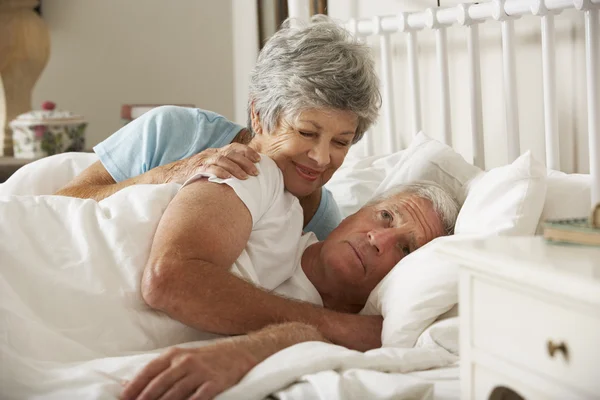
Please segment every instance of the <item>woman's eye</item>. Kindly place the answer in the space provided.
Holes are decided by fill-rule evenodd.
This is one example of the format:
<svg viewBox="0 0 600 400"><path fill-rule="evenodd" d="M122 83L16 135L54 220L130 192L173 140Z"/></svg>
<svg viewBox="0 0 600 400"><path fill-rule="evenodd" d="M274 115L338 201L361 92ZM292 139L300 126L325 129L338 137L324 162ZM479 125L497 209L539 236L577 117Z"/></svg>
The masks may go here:
<svg viewBox="0 0 600 400"><path fill-rule="evenodd" d="M304 136L305 137L315 137L316 135L316 134L309 132L307 132L299 131L300 135Z"/></svg>
<svg viewBox="0 0 600 400"><path fill-rule="evenodd" d="M350 144L350 142L342 141L334 141L335 144L341 147L348 147Z"/></svg>

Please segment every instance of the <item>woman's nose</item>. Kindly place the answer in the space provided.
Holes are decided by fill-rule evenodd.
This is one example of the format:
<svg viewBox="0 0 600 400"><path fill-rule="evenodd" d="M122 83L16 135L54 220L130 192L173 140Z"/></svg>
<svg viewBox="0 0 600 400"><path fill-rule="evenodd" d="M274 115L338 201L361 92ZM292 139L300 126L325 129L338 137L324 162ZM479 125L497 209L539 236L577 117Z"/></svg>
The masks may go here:
<svg viewBox="0 0 600 400"><path fill-rule="evenodd" d="M308 154L310 158L314 160L321 167L329 165L330 161L330 152L328 144L323 141L316 144L311 149Z"/></svg>

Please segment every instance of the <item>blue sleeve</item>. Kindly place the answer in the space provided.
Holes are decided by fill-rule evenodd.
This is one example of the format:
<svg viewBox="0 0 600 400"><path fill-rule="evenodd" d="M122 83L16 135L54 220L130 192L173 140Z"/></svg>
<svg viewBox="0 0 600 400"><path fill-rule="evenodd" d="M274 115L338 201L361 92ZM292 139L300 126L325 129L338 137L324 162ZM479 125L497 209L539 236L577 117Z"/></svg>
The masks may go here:
<svg viewBox="0 0 600 400"><path fill-rule="evenodd" d="M322 192L321 201L315 214L304 229L307 232L314 232L319 240L325 240L329 233L339 225L343 218L341 213L330 191L323 187Z"/></svg>
<svg viewBox="0 0 600 400"><path fill-rule="evenodd" d="M162 106L151 110L126 125L101 143L93 148L106 169L117 182L142 174L153 168L186 158L209 148L218 148L230 143L242 127L213 112L198 109L173 106Z"/></svg>

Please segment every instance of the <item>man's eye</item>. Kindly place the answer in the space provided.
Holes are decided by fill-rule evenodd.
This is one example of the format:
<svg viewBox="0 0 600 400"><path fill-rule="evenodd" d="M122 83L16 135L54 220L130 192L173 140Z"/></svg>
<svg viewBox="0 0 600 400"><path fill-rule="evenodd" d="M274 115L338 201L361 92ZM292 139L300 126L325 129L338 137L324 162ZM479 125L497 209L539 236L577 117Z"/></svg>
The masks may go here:
<svg viewBox="0 0 600 400"><path fill-rule="evenodd" d="M405 246L402 249L404 256L406 256L410 254L411 252L409 247Z"/></svg>
<svg viewBox="0 0 600 400"><path fill-rule="evenodd" d="M380 212L382 218L387 220L392 221L393 219L393 215L389 212L386 210L382 210L381 213Z"/></svg>

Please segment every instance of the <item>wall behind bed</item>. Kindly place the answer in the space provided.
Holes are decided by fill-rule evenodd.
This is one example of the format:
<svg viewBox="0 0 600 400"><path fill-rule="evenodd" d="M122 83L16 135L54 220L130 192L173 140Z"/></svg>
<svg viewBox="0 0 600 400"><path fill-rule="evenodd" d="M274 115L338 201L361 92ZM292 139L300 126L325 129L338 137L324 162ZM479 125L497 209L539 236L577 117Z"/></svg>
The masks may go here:
<svg viewBox="0 0 600 400"><path fill-rule="evenodd" d="M569 9L556 18L557 76L557 86L560 134L561 138L561 169L567 172L589 172L587 130L584 23L582 14ZM535 157L541 161L545 161L540 35L540 18L528 17L514 22L517 41L517 74L519 119L522 150L531 149ZM481 65L486 168L507 164L506 136L504 130L504 115L500 24L487 22L480 26ZM448 30L448 42L453 142L454 146L469 162L472 158L468 104L466 34L464 28L455 27ZM418 33L421 55L419 68L424 132L441 140L441 122L439 118L438 81L436 70L435 38L433 31ZM438 3L434 0L329 0L329 16L343 20L351 18L368 18L378 15L392 15L402 11L421 11ZM396 126L403 146L409 143L412 135L409 93L407 85L407 65L405 61L406 48L404 35L397 34L392 37ZM375 57L379 61L378 38L370 37L368 42L373 44ZM379 138L383 138L384 130L382 122L371 131ZM441 0L441 6L453 6L462 2L455 0ZM383 141L375 147L376 151L384 151ZM362 149L356 148L355 153L360 153Z"/></svg>
<svg viewBox="0 0 600 400"><path fill-rule="evenodd" d="M83 114L90 120L86 146L90 148L121 127L120 106L124 103L192 103L233 118L233 80L232 5L230 1L192 0L173 1L153 0L112 0L92 1L70 0L49 0L42 3L42 16L49 28L51 39L51 53L49 62L34 90L32 106L39 108L42 101L53 100L62 108Z"/></svg>

